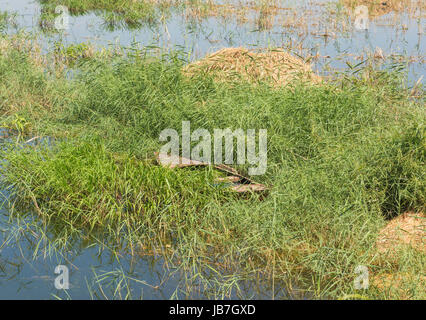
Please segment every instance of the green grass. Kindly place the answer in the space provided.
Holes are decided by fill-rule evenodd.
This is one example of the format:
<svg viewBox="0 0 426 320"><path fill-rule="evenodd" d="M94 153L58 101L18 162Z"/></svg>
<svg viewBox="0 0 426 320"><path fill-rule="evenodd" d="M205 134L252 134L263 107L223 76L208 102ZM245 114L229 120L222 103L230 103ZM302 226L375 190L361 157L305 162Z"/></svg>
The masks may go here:
<svg viewBox="0 0 426 320"><path fill-rule="evenodd" d="M355 294L370 298L426 298L425 291L418 277L424 273L425 254L405 248L394 257L384 257L376 252L375 243L379 230L389 218L407 211L425 211L425 122L424 100L411 100L408 89L401 86L401 74L365 69L362 77L349 76L335 83L313 86L295 83L292 88L273 89L266 83L255 85L239 82L229 84L217 83L205 76L188 79L182 75L183 56L179 53L156 57L134 49L125 57L112 56L108 59L87 59L78 64L78 71L72 79L54 76L33 61L25 51L10 47L8 55L0 55L0 109L4 119L12 119L14 113L30 123L33 135L50 135L58 139L52 146L29 147L11 146L1 155L7 162L0 168L4 183L12 192L13 213L19 214L17 208L28 207L55 230L56 238L65 239L73 235L102 234L111 241L126 241L131 246L160 251L183 269L210 284L212 280L198 272L209 267L212 272L253 277L259 273L291 288L296 287L317 298L337 298ZM180 130L182 120L191 120L191 128L252 128L268 130L268 170L259 180L273 188L263 200L255 195L241 197L211 185L215 174L211 169L169 170L154 165L152 153L160 149L159 134L165 127ZM381 274L403 272L412 275L400 284L401 291L384 290L373 285L366 292L353 289L356 265L368 265L371 277Z"/></svg>
<svg viewBox="0 0 426 320"><path fill-rule="evenodd" d="M16 18L17 14L13 12L4 11L0 10L0 32L2 32L2 33L11 27L15 27L16 29L17 25Z"/></svg>
<svg viewBox="0 0 426 320"><path fill-rule="evenodd" d="M49 21L53 21L57 15L55 13L55 8L60 5L68 8L71 15L82 15L94 11L103 15L107 24L111 27L117 27L121 24L123 24L127 27L138 27L144 23L152 24L157 17L156 7L153 2L147 1L135 1L121 0L112 2L108 0L92 0L88 1L74 0L39 0L42 7L42 14L39 20L44 24Z"/></svg>
<svg viewBox="0 0 426 320"><path fill-rule="evenodd" d="M132 29L137 29L144 25L148 25L152 27L163 21L173 13L183 13L186 19L189 19L193 23L209 17L221 17L227 19L231 17L245 17L247 10L263 11L268 5L272 6L276 6L275 1L265 0L253 1L249 4L236 4L231 0L225 1L219 4L211 0L143 0L117 0L113 1L107 0L38 0L42 8L40 20L40 25L44 31L54 31L53 26L53 21L59 15L54 11L57 6L66 6L69 10L70 14L76 16L92 13L102 17L104 21L104 26L109 30L113 30L121 28Z"/></svg>
<svg viewBox="0 0 426 320"><path fill-rule="evenodd" d="M212 2L208 1L189 0L163 1L140 0L136 1L128 0L115 0L117 1L104 0L39 0L42 9L42 13L40 19L40 25L48 30L52 29L54 19L59 15L55 13L56 6L66 6L69 10L70 14L76 16L90 13L94 13L102 17L106 28L112 30L119 28L135 29L139 28L143 25L148 25L153 26L164 18L170 15L172 11L181 11L187 8L196 9L197 15L206 16L210 10L216 13L218 7L212 7Z"/></svg>

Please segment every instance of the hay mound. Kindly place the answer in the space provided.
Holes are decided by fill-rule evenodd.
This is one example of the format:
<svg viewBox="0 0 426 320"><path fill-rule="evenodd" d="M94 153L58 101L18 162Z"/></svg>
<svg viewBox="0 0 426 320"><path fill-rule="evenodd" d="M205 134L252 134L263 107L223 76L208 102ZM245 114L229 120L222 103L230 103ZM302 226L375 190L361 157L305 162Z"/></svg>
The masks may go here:
<svg viewBox="0 0 426 320"><path fill-rule="evenodd" d="M381 252L391 251L401 245L408 245L421 251L422 252L426 253L426 218L424 214L406 213L390 221L386 227L381 230L377 243L378 250Z"/></svg>
<svg viewBox="0 0 426 320"><path fill-rule="evenodd" d="M275 86L284 86L298 79L312 83L317 83L321 82L321 78L313 73L310 65L286 52L279 50L270 50L266 52L258 52L250 51L244 48L226 48L210 55L199 61L190 64L183 69L184 73L188 76L205 73L213 75L218 81L232 81L245 80L254 83L266 81Z"/></svg>

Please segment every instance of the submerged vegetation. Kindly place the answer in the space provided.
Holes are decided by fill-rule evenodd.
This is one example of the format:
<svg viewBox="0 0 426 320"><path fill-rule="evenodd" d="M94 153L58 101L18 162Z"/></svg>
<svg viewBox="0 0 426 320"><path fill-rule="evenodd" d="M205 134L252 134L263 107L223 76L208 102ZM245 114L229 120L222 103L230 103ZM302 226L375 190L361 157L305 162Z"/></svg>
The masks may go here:
<svg viewBox="0 0 426 320"><path fill-rule="evenodd" d="M370 269L371 285L361 295L370 298L425 298L425 255L415 247L402 244L384 251L377 248L377 240L387 220L408 211L424 212L426 191L425 162L426 150L424 98L412 98L412 89L403 86L403 74L397 71L379 71L366 64L336 80L317 84L292 79L286 86L275 86L262 77L254 84L243 77L219 82L214 74L207 72L186 74L186 56L180 52L157 55L134 47L120 53L89 54L86 46L61 47L53 53L45 55L25 44L28 40L17 35L0 37L0 113L8 127L25 123L18 142L9 144L2 152L4 162L0 168L3 184L10 194L10 210L12 217L28 210L38 217L64 246L70 238L101 234L111 242L125 242L134 254L161 253L193 278L197 276L220 292L232 291L233 281L214 283L222 275L253 277L261 275L273 283L280 281L291 291L305 293L316 298L338 298L360 294L354 287L355 269L361 264ZM180 130L182 121L190 121L193 128L267 129L268 135L268 172L258 180L272 188L265 197L254 194L242 197L213 184L217 173L210 168L170 170L157 165L153 155L161 146L158 135L165 128ZM24 143L27 138L53 136L55 142L33 146ZM378 281L395 275L399 280L396 287L392 281ZM207 268L210 274L204 277L196 272ZM57 61L68 61L67 68ZM241 172L246 173L246 166L239 166ZM72 77L65 71L73 67Z"/></svg>
<svg viewBox="0 0 426 320"><path fill-rule="evenodd" d="M39 0L43 10L41 20L51 20L55 15L55 8L58 6L64 6L69 8L70 13L74 15L80 15L95 10L101 10L105 13L110 12L106 17L110 19L119 19L131 26L136 25L141 21L152 22L155 17L155 9L152 2L144 0L138 1L129 1L125 0L113 1L92 0L88 1L62 0Z"/></svg>
<svg viewBox="0 0 426 320"><path fill-rule="evenodd" d="M208 0L120 0L113 1L107 0L38 0L42 9L39 23L43 30L54 31L53 22L59 13L54 10L59 6L64 6L68 8L71 15L76 16L92 13L102 17L106 28L113 30L118 28L137 29L144 25L153 26L163 22L175 12L182 14L186 20L195 22L214 17L224 19L234 19L240 25L250 22L259 30L269 30L278 25L291 28L308 29L308 20L313 18L311 14L315 7L313 2L292 0L226 0L222 1ZM332 36L333 32L340 32L348 29L348 22L344 19L339 21L341 17L335 15L344 12L347 17L355 18L354 13L355 8L359 6L367 6L370 17L377 18L392 13L408 13L418 18L426 8L423 0L417 0L339 0L335 2L330 1L323 4L332 8L328 12L329 16L324 20L330 20L330 16L334 18L334 22L328 21L325 32L328 36ZM299 12L298 6L306 5L306 13ZM322 25L325 21L315 18L315 25Z"/></svg>
<svg viewBox="0 0 426 320"><path fill-rule="evenodd" d="M105 0L107 1L91 0L86 1L64 0L39 0L42 7L42 14L39 20L43 26L51 26L53 20L57 15L54 10L58 6L66 6L72 15L81 15L93 12L102 16L107 27L111 29L122 27L133 29L138 28L145 24L149 25L153 25L165 18L175 11L183 12L188 19L193 19L197 20L213 16L228 17L235 15L239 16L239 20L246 20L248 10L265 12L265 8L273 7L275 15L279 6L276 0L247 1L236 5L230 1L219 4L211 0L145 0L131 1L125 0L113 1ZM268 9L268 15L272 12Z"/></svg>

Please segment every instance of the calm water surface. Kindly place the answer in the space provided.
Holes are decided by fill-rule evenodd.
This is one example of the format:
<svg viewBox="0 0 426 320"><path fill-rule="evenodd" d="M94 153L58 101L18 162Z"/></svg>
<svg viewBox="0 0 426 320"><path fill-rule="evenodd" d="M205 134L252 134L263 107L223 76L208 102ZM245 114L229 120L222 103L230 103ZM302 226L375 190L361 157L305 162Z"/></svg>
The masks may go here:
<svg viewBox="0 0 426 320"><path fill-rule="evenodd" d="M368 30L359 30L354 27L354 19L343 13L343 8L337 5L338 1L316 0L280 0L281 7L286 8L268 16L270 23L261 24L262 16L260 12L248 9L244 21L235 16L195 19L184 13L175 10L165 19L153 25L144 25L138 29L130 30L123 27L110 31L101 13L88 13L84 15L70 17L69 28L65 34L43 34L42 40L46 46L58 40L69 44L89 41L98 46L117 45L128 46L135 42L143 46L153 45L162 48L180 48L187 52L191 59L198 59L221 48L242 46L255 48L284 47L304 57L311 55L318 58L313 60L313 68L321 74L327 74L330 68L334 70L347 68L346 62L354 63L363 61L369 53L379 50L387 57L403 55L413 60L407 66L410 83L419 79L426 71L424 66L425 52L424 38L426 14L414 6L407 12L390 12L380 16L370 16ZM38 1L30 0L0 0L0 10L14 12L16 25L29 31L40 30L39 24L41 8ZM334 21L347 21L337 24L330 21L330 11Z"/></svg>

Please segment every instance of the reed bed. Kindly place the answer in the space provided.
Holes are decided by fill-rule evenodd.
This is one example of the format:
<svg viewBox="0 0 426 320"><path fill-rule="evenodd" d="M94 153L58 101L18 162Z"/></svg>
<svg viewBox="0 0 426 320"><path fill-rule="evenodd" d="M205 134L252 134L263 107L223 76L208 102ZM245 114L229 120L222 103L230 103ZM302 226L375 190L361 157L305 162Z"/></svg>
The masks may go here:
<svg viewBox="0 0 426 320"><path fill-rule="evenodd" d="M35 67L29 53L18 46L8 48L8 54L0 55L0 113L5 120L24 119L31 131L3 149L2 157L5 161L0 168L2 185L8 190L8 202L12 218L27 213L38 218L57 242L67 247L73 238L99 237L116 244L124 244L133 255L152 253L161 254L186 274L189 282L218 296L238 289L238 278L261 278L312 298L341 298L361 294L354 286L357 265L367 265L372 279L399 274L409 275L398 282L397 289L387 282L373 282L361 295L368 298L425 298L425 291L418 277L424 272L425 254L413 247L399 249L391 256L377 251L377 241L387 221L408 211L425 212L425 115L423 98L412 99L411 89L404 86L402 72L373 70L369 67L318 86L296 80L291 86L273 86L264 80L254 84L249 81L217 81L211 73L187 75L184 53L176 51L156 57L134 48L122 56L93 57L73 66L79 70L72 79ZM155 164L154 152L160 149L159 134L165 128L179 129L183 120L190 120L192 128L268 129L268 169L258 181L272 187L266 198L254 194L244 197L215 186L215 172L210 168L170 170ZM226 73L230 69L241 70L249 57L241 50L230 49L234 58L224 61L209 57L210 67ZM301 61L282 53L255 56L268 61L264 70L273 69L271 62L284 60L285 65L306 67ZM30 146L24 142L32 136L55 137L54 143ZM261 69L253 68L256 76L264 76Z"/></svg>

